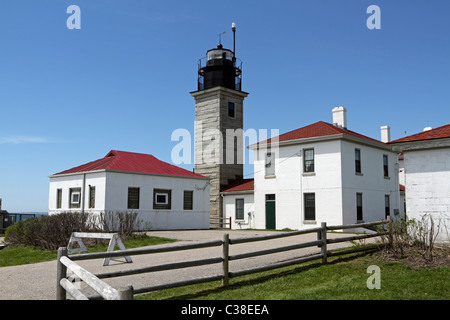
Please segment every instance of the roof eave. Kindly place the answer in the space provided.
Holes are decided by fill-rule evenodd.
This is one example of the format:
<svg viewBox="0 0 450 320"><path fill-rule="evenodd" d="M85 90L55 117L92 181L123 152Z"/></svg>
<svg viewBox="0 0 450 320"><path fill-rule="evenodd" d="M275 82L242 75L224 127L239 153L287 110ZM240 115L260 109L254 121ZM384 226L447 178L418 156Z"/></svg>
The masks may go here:
<svg viewBox="0 0 450 320"><path fill-rule="evenodd" d="M106 172L108 170L104 169L97 169L99 170L85 171L78 172L64 173L59 173L48 176L50 178L58 177L71 176L83 174L94 173Z"/></svg>
<svg viewBox="0 0 450 320"><path fill-rule="evenodd" d="M240 190L238 191L221 191L220 194L224 196L227 195L237 195L250 194L254 194L254 190Z"/></svg>
<svg viewBox="0 0 450 320"><path fill-rule="evenodd" d="M390 150L390 146L381 142L372 141L367 139L357 137L343 133L338 133L340 134L335 134L331 135L321 136L306 138L295 139L291 140L276 142L273 144L276 148L276 146L287 146L291 145L304 144L316 142L320 142L333 140L342 139L367 145L372 147L379 148L386 150ZM258 143L249 146L246 148L253 150L258 148L265 149L272 146L272 143Z"/></svg>
<svg viewBox="0 0 450 320"><path fill-rule="evenodd" d="M103 169L99 169L101 170L86 171L70 173L66 173L50 175L49 178L62 177L66 176L70 176L86 174L94 173L107 172L117 173L132 174L147 175L168 177L185 178L195 179L202 180L209 180L209 178L207 177L190 176L174 175L167 174L147 173L143 172L127 171L121 170Z"/></svg>
<svg viewBox="0 0 450 320"><path fill-rule="evenodd" d="M395 142L395 141L391 142L390 145L393 151L399 152L410 151L430 149L445 148L450 147L450 137L446 137L444 138L438 138L422 140L406 141Z"/></svg>

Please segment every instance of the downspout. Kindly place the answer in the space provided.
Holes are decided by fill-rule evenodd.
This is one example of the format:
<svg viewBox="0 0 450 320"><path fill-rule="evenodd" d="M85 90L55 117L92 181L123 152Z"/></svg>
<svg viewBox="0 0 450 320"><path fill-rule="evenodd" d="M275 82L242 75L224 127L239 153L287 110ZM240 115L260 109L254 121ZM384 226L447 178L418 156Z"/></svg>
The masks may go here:
<svg viewBox="0 0 450 320"><path fill-rule="evenodd" d="M400 212L401 214L400 194L400 190L399 175L399 169L398 154L397 156L397 160L394 166L396 181L396 189L397 206L398 214L401 218ZM395 212L394 210L394 214L395 216Z"/></svg>
<svg viewBox="0 0 450 320"><path fill-rule="evenodd" d="M84 214L85 200L85 195L86 179L86 173L83 173L83 177L82 190L82 198L81 209L81 213Z"/></svg>

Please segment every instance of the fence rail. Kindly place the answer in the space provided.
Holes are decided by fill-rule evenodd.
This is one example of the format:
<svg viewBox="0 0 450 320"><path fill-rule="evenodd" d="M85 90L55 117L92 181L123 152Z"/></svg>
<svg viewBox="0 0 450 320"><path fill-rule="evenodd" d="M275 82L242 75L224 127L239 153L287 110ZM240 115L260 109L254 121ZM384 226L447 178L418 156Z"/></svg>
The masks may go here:
<svg viewBox="0 0 450 320"><path fill-rule="evenodd" d="M100 298L107 299L132 299L134 294L147 293L165 289L206 282L222 280L223 286L227 286L230 278L284 267L318 259L322 259L322 263L327 263L327 257L370 250L377 250L375 246L351 248L337 251L327 251L327 244L336 243L369 238L387 234L388 232L382 232L331 239L327 239L327 231L342 230L346 229L380 225L386 225L391 223L390 216L388 219L376 222L336 226L328 226L324 222L319 228L268 235L245 238L230 239L228 234L224 234L223 240L218 240L192 244L172 245L167 247L120 250L111 252L90 253L73 255L67 255L67 248L59 248L58 253L57 276L57 300L65 300L67 291L75 299L87 299L67 278L67 269L72 270L79 280L83 281L100 294ZM214 247L222 246L222 256L218 257L181 262L171 263L134 269L102 273L95 275L77 265L74 261L80 260L104 258L168 252ZM130 286L117 290L105 283L101 279L161 271L171 270L213 264L222 263L222 273L217 275L180 281L153 286L134 288ZM302 256L289 260L231 272L229 270L229 262L242 259L299 249L314 246L321 248L320 253ZM317 240L269 249L240 254L229 255L229 245L277 239L301 235L309 233L317 233Z"/></svg>
<svg viewBox="0 0 450 320"><path fill-rule="evenodd" d="M211 228L227 228L231 229L232 227L232 221L231 217L227 218L219 217L210 217L210 220Z"/></svg>

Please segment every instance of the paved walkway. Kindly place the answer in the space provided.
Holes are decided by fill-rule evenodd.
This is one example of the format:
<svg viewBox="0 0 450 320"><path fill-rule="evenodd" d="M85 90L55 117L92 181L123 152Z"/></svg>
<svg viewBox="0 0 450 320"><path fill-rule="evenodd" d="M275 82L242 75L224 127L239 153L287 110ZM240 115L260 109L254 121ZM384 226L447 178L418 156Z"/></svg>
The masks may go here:
<svg viewBox="0 0 450 320"><path fill-rule="evenodd" d="M0 268L0 300L54 300L56 295L56 261ZM222 256L222 247L207 248L155 254L132 256L133 263L129 264L125 263L123 259L112 260L109 266L103 266L103 261L99 259L82 261L77 261L81 266L94 274L181 261L185 261ZM205 266L142 274L138 275L105 279L103 280L115 288L131 285L136 288L201 277L211 276L221 274L221 263ZM277 231L213 230L192 230L187 231L157 231L149 232L148 235L177 239L181 241L159 246L171 246L194 241L200 242L223 239L223 234L229 233L230 239L256 236L274 233ZM234 271L254 267L279 261L288 260L303 255L320 252L320 248L314 247L263 256L233 261L230 262L230 271ZM316 233L273 240L253 242L246 244L230 245L230 255L252 251L267 249L275 247L316 240ZM350 246L350 243L339 243L332 245L328 245L330 249ZM343 237L349 234L329 233L328 238ZM85 290L82 283L83 292L89 295L95 293L87 287Z"/></svg>

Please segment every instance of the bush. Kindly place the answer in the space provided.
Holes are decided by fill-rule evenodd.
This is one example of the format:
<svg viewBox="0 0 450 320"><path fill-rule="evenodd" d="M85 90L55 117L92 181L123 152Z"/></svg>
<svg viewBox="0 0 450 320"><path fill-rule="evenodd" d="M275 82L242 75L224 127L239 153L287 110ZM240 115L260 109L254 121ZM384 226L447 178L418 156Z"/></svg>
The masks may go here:
<svg viewBox="0 0 450 320"><path fill-rule="evenodd" d="M137 220L138 212L116 212L108 211L110 212L100 213L98 217L99 221L99 225L104 232L118 232L123 240L128 238L132 236L133 231L140 231L140 228L142 221Z"/></svg>
<svg viewBox="0 0 450 320"><path fill-rule="evenodd" d="M26 219L18 222L6 229L5 238L6 241L11 244L15 244L30 245L36 247L50 249L56 249L61 246L66 246L71 236L72 232L86 232L91 230L89 222L89 215L84 213L63 213L55 215L49 215Z"/></svg>
<svg viewBox="0 0 450 320"><path fill-rule="evenodd" d="M432 262L435 252L435 244L440 228L440 220L436 229L435 223L431 215L424 215L419 219L405 219L395 220L387 227L388 234L380 238L383 245L383 252L386 254L392 254L399 258L404 258L408 249L412 247L416 248L417 250L426 262Z"/></svg>
<svg viewBox="0 0 450 320"><path fill-rule="evenodd" d="M30 245L36 248L42 248L54 250L67 245L73 232L118 232L123 240L131 236L138 223L136 222L137 214L124 213L118 212L97 215L93 215L88 213L72 212L67 212L53 215L49 215L26 219L18 222L6 228L5 239L7 243L12 244Z"/></svg>

